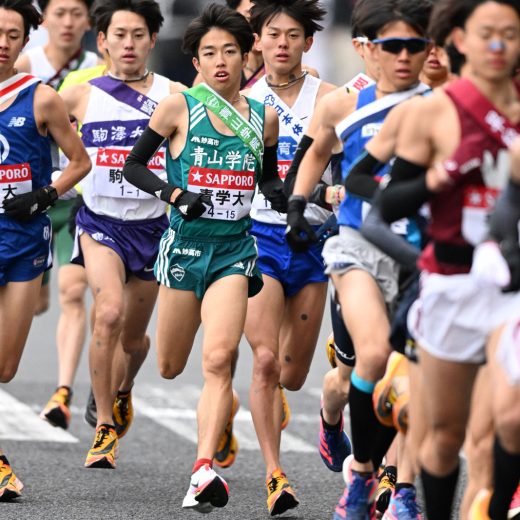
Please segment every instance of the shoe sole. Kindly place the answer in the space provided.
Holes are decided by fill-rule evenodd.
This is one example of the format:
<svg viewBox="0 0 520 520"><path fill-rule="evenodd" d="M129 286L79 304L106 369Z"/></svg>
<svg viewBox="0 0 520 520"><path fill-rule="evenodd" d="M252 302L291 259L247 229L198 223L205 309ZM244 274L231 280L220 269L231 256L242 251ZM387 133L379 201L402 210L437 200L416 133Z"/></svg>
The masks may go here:
<svg viewBox="0 0 520 520"><path fill-rule="evenodd" d="M222 508L228 503L229 496L228 495L228 491L225 484L219 476L215 476L213 480L205 486L203 490L195 497L195 500L200 503L210 503L212 506Z"/></svg>
<svg viewBox="0 0 520 520"><path fill-rule="evenodd" d="M291 494L283 490L279 497L275 502L273 509L270 512L270 516L274 516L282 514L285 512L298 506L299 504L298 500Z"/></svg>
<svg viewBox="0 0 520 520"><path fill-rule="evenodd" d="M115 469L115 462L110 462L107 457L103 457L97 460L96 460L89 464L85 464L86 469L87 468L110 469Z"/></svg>
<svg viewBox="0 0 520 520"><path fill-rule="evenodd" d="M57 406L45 414L44 413L40 414L40 417L48 422L55 427L59 427L65 430L68 429L69 421L61 408Z"/></svg>

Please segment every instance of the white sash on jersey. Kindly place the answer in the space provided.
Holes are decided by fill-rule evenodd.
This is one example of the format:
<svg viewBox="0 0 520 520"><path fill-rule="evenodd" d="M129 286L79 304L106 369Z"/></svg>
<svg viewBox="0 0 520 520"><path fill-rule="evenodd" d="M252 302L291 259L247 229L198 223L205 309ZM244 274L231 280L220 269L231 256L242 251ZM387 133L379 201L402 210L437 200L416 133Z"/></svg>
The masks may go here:
<svg viewBox="0 0 520 520"><path fill-rule="evenodd" d="M26 73L18 73L13 76L2 82L0 82L0 105L4 103L13 97L17 95L23 90L31 85L42 81L40 79Z"/></svg>
<svg viewBox="0 0 520 520"><path fill-rule="evenodd" d="M379 113L384 112L390 109L394 106L418 94L421 94L430 89L430 87L423 83L419 83L416 87L403 91L393 93L385 96L356 110L335 126L336 133L344 142L350 134L363 125L366 119Z"/></svg>
<svg viewBox="0 0 520 520"><path fill-rule="evenodd" d="M297 144L300 141L303 135L303 130L304 126L301 120L292 110L269 86L265 91L264 100L264 105L273 107L278 114L279 122L287 131L288 135L294 139Z"/></svg>

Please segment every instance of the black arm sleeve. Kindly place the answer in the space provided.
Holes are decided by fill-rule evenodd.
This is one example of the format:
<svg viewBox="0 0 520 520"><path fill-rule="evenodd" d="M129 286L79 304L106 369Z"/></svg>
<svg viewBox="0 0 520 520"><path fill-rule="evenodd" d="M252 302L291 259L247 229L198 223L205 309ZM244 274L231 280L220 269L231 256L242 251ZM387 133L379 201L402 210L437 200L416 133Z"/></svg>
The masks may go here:
<svg viewBox="0 0 520 520"><path fill-rule="evenodd" d="M292 193L294 186L298 169L301 162L306 152L311 145L314 139L306 135L304 135L301 139L298 145L292 162L287 173L284 183L284 190L287 197L289 197Z"/></svg>
<svg viewBox="0 0 520 520"><path fill-rule="evenodd" d="M171 195L175 187L163 181L147 168L148 163L157 150L162 144L165 138L152 129L147 127L133 148L126 160L123 169L123 175L126 180L141 190L162 200L170 204Z"/></svg>
<svg viewBox="0 0 520 520"><path fill-rule="evenodd" d="M347 192L367 200L371 200L379 186L379 182L375 179L374 174L384 165L367 151L365 150L359 157L350 170L345 180L345 188Z"/></svg>
<svg viewBox="0 0 520 520"><path fill-rule="evenodd" d="M420 255L420 251L409 243L403 237L392 232L388 223L381 219L379 207L380 193L376 193L373 204L362 225L361 230L361 234L368 240L378 247L382 251L397 261L400 265L409 270L413 270Z"/></svg>
<svg viewBox="0 0 520 520"><path fill-rule="evenodd" d="M391 180L381 193L381 199L379 205L382 219L386 222L390 223L402 218L414 216L422 205L433 195L428 189L426 185L426 172L424 167L397 157L391 171Z"/></svg>
<svg viewBox="0 0 520 520"><path fill-rule="evenodd" d="M511 180L497 201L496 207L490 219L490 233L492 237L500 242L505 239L518 243L519 233L520 205L520 185Z"/></svg>
<svg viewBox="0 0 520 520"><path fill-rule="evenodd" d="M270 181L274 179L279 178L278 171L278 167L277 152L278 144L272 145L274 146L265 147L263 157L263 166L261 178L258 184L261 190L263 183Z"/></svg>

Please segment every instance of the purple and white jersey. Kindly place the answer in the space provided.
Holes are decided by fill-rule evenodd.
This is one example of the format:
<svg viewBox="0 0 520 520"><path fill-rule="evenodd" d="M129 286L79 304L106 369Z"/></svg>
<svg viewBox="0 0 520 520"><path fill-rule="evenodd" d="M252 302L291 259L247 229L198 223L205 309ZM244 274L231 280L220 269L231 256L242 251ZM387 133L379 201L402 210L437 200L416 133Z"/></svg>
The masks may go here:
<svg viewBox="0 0 520 520"><path fill-rule="evenodd" d="M265 76L256 82L251 89L248 96L261 102L267 106L271 106L277 111L279 118L278 163L278 173L281 179L284 180L294 157L295 152L299 142L305 133L315 108L316 100L321 81L313 76L307 75L304 80L297 98L292 107L288 107L280 98L267 84ZM286 215L274 211L261 192L257 190L253 202L251 215L254 220L269 224L286 225ZM314 204L308 204L304 215L312 225L320 225L330 216L330 212ZM330 166L326 171L323 177L326 183L331 184Z"/></svg>
<svg viewBox="0 0 520 520"><path fill-rule="evenodd" d="M82 193L86 206L95 213L122 220L141 220L155 218L165 213L165 204L160 200L138 189L123 178L122 171L124 163L132 148L147 126L150 118L158 103L170 94L170 80L154 73L152 86L146 95L133 89L121 81L105 76L90 81L91 87L89 101L81 129L81 137L92 162L92 171L81 183ZM166 149L164 144L156 153L147 166L161 178L166 179L165 164Z"/></svg>

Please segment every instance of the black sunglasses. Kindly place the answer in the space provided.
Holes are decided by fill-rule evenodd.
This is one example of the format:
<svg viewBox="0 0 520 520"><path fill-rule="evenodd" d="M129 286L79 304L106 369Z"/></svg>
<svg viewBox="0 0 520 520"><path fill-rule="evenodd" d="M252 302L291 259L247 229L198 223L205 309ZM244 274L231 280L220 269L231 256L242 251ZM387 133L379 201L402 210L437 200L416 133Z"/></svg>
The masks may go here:
<svg viewBox="0 0 520 520"><path fill-rule="evenodd" d="M430 43L430 40L423 38L384 38L380 39L376 39L372 40L372 43L380 43L383 51L395 54L401 53L403 49L407 50L409 54L416 54L425 51Z"/></svg>

